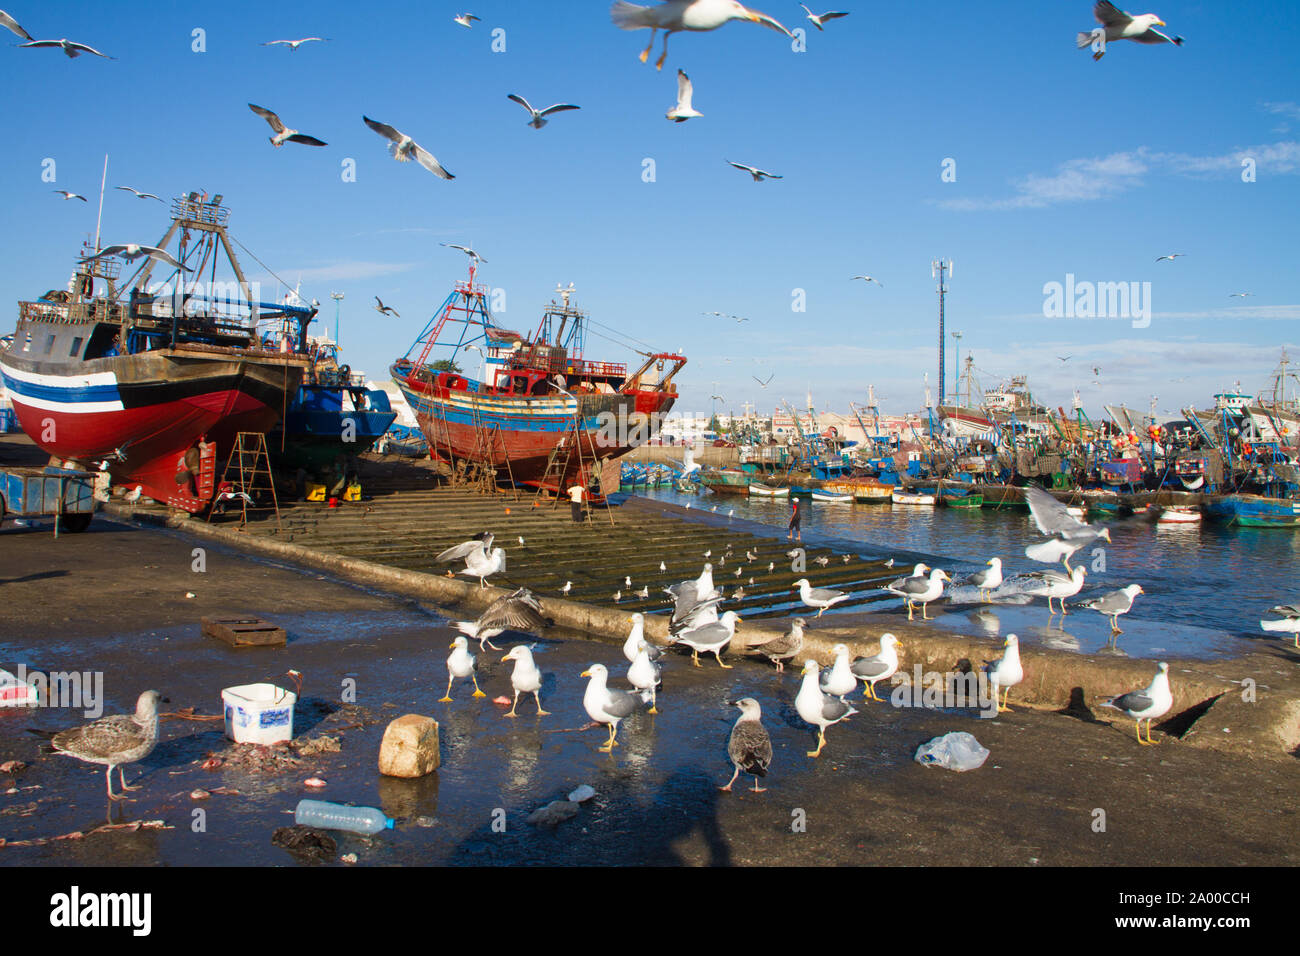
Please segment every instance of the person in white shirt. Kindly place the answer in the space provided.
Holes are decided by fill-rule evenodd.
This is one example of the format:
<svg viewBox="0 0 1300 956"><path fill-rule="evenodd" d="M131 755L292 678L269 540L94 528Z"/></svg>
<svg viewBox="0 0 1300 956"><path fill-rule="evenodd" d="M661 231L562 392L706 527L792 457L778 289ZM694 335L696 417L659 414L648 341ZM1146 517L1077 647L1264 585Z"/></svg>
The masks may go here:
<svg viewBox="0 0 1300 956"><path fill-rule="evenodd" d="M570 498L572 520L576 523L582 523L583 515L582 503L586 494L586 490L583 485L576 483L567 489L567 493Z"/></svg>

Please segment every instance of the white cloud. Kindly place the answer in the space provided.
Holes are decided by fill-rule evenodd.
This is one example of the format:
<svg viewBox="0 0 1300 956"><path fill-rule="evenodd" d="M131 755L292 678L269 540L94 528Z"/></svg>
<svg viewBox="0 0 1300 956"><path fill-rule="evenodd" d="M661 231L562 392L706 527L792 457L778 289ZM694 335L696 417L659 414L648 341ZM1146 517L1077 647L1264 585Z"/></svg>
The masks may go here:
<svg viewBox="0 0 1300 956"><path fill-rule="evenodd" d="M1267 102L1262 104L1263 108L1268 112L1294 119L1300 120L1300 104L1289 102Z"/></svg>

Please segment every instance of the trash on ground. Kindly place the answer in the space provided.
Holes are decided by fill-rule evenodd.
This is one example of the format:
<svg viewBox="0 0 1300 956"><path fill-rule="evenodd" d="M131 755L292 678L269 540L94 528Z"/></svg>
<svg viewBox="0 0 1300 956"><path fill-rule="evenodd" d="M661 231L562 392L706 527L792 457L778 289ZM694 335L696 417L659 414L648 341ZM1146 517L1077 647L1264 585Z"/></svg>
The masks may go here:
<svg viewBox="0 0 1300 956"><path fill-rule="evenodd" d="M327 781L319 777L313 776L303 781L304 785L311 788L322 788L327 786Z"/></svg>
<svg viewBox="0 0 1300 956"><path fill-rule="evenodd" d="M295 823L305 826L336 830L344 830L369 835L394 827L395 821L376 808L351 806L323 801L303 799L299 801L295 811Z"/></svg>
<svg viewBox="0 0 1300 956"><path fill-rule="evenodd" d="M36 686L21 680L15 675L0 668L0 707L39 705L39 692Z"/></svg>
<svg viewBox="0 0 1300 956"><path fill-rule="evenodd" d="M329 752L341 752L341 743L340 738L336 736L323 735L313 738L299 737L291 741L289 745L300 757L307 757Z"/></svg>
<svg viewBox="0 0 1300 956"><path fill-rule="evenodd" d="M989 756L990 751L979 744L975 737L967 732L952 732L932 739L919 747L915 755L915 761L927 766L934 765L960 772L980 768Z"/></svg>
<svg viewBox="0 0 1300 956"><path fill-rule="evenodd" d="M337 845L334 839L323 831L306 826L297 825L275 829L272 837L272 845L285 849L301 862L324 862L335 858Z"/></svg>
<svg viewBox="0 0 1300 956"><path fill-rule="evenodd" d="M222 692L226 736L238 743L251 743L269 745L292 740L293 715L297 694L269 683L258 683L225 688Z"/></svg>
<svg viewBox="0 0 1300 956"><path fill-rule="evenodd" d="M526 822L535 826L555 827L560 823L577 815L579 811L579 804L570 800L556 800L536 810L527 817Z"/></svg>
<svg viewBox="0 0 1300 956"><path fill-rule="evenodd" d="M591 786L584 784L577 788L568 795L568 799L575 803L582 803L591 799L596 795L596 791Z"/></svg>

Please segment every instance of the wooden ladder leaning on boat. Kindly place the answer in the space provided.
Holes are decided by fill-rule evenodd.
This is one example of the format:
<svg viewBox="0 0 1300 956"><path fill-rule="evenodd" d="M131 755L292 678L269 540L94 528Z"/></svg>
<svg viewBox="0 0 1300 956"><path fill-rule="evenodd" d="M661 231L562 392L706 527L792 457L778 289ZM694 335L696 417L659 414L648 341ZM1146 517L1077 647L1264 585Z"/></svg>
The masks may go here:
<svg viewBox="0 0 1300 956"><path fill-rule="evenodd" d="M540 480L536 499L542 499L547 493L549 483L553 481L555 493L550 503L553 510L561 499L566 496L565 477L575 451L578 457L578 469L580 477L584 460L582 445L581 412L577 411L574 415L565 434L551 451L546 468ZM593 446L591 457L591 471L589 476L598 474L599 462ZM593 521L591 508L589 503L584 513L586 523L590 525ZM605 510L612 527L615 523L612 510L606 501Z"/></svg>

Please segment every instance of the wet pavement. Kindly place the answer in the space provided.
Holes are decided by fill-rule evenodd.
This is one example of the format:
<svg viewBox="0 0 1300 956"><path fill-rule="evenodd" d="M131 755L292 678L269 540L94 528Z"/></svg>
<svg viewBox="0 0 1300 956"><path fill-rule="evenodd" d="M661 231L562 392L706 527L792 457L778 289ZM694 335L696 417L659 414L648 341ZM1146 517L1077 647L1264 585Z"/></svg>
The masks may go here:
<svg viewBox="0 0 1300 956"><path fill-rule="evenodd" d="M640 713L622 724L613 756L597 752L605 730L585 729L580 672L594 661L609 665L616 686L626 686L620 646L553 629L536 642L547 717L536 717L532 700L522 698L515 721L492 698L511 694L503 653L479 655L484 699L471 699L469 684L457 681L451 704L440 704L452 631L437 608L235 553L170 532L138 529L98 519L90 532L54 539L44 530L0 532L0 667L104 672L105 713L128 711L140 691L154 687L170 698L163 711L219 715L221 687L268 679L287 687L290 667L304 675L295 734L337 737L340 750L293 758L281 770L249 771L233 761L219 721L163 720L160 746L126 777L143 788L121 807L106 806L103 769L42 751L46 734L82 721L79 712L64 709L0 710L0 762L17 759L29 765L14 776L0 775L0 838L10 841L49 838L114 820L163 820L168 828L95 832L81 839L0 848L0 864L293 865L296 859L270 842L302 797L378 806L399 823L373 839L337 833L338 853L357 853L359 864L676 864L1225 865L1300 864L1299 759L1254 759L1189 747L1172 738L1159 747L1138 748L1129 723L1023 709L988 721L968 712L901 708L852 700L862 713L830 729L823 757L809 759L816 735L793 711L799 676L754 661L693 669L688 655L669 658L657 716ZM738 711L724 703L742 695L759 699L776 751L765 794L718 791L732 773L724 748ZM443 765L433 776L413 781L380 778L375 765L384 725L406 712L439 720ZM286 627L290 640L284 648L232 648L199 634L199 616L227 612L258 614ZM968 730L993 752L983 768L964 774L922 767L911 758L919 744L951 730ZM586 783L598 794L574 818L549 831L525 824L528 813ZM192 571L195 547L205 547L205 572ZM215 770L201 768L214 752L228 761ZM303 785L313 775L328 781L322 790ZM1105 810L1106 829L1096 831L1097 809ZM201 801L190 792L222 790Z"/></svg>

